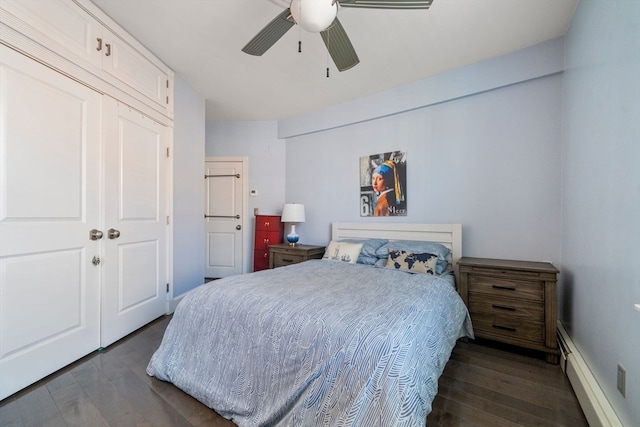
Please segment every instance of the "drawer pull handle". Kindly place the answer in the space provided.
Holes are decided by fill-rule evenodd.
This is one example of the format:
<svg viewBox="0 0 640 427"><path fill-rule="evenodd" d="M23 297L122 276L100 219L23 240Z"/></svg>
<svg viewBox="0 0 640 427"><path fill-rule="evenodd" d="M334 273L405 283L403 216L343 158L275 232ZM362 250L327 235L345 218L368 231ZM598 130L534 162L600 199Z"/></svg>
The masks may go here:
<svg viewBox="0 0 640 427"><path fill-rule="evenodd" d="M268 258L269 257L269 253L266 253L266 251L263 255L264 258Z"/></svg>
<svg viewBox="0 0 640 427"><path fill-rule="evenodd" d="M501 305L493 304L492 307L498 309L506 310L511 311L516 311L516 308L514 307Z"/></svg>
<svg viewBox="0 0 640 427"><path fill-rule="evenodd" d="M507 330L510 331L515 332L516 330L516 328L514 327L499 325L493 324L492 326L497 329Z"/></svg>
<svg viewBox="0 0 640 427"><path fill-rule="evenodd" d="M515 291L516 289L515 287L507 286L496 285L492 285L493 288L496 289L504 290Z"/></svg>
<svg viewBox="0 0 640 427"><path fill-rule="evenodd" d="M283 258L282 261L285 262L289 262L287 263L293 262L293 259L287 259Z"/></svg>

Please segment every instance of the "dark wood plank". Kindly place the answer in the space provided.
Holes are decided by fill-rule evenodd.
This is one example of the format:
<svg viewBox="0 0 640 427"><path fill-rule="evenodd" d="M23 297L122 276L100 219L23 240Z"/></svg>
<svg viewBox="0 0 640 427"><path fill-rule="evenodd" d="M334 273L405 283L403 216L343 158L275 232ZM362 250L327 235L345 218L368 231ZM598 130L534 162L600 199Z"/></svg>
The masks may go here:
<svg viewBox="0 0 640 427"><path fill-rule="evenodd" d="M77 382L74 377L70 372L64 372L47 383L46 387L54 400L62 416L68 425L104 427L109 427L108 423L88 395Z"/></svg>
<svg viewBox="0 0 640 427"><path fill-rule="evenodd" d="M75 378L82 388L89 396L110 426L126 425L139 426L151 426L152 424L142 416L133 403L126 398L115 385L111 383L94 363L89 359L72 369L71 371Z"/></svg>
<svg viewBox="0 0 640 427"><path fill-rule="evenodd" d="M6 398L0 406L0 425L8 427L24 427L19 411L18 406L14 398Z"/></svg>
<svg viewBox="0 0 640 427"><path fill-rule="evenodd" d="M490 342L485 342L481 345L473 343L459 342L454 350L439 382L439 393L433 404L433 410L427 419L430 426L457 425L475 425L479 426L508 425L533 426L588 426L569 382L562 372L559 366L546 363L543 358L535 358L528 352L523 352L501 345L492 347ZM487 413L500 420L487 419Z"/></svg>
<svg viewBox="0 0 640 427"><path fill-rule="evenodd" d="M59 411L57 406L46 388L47 387L38 387L30 390L16 400L19 412L25 427L33 426L52 427L65 427L68 425Z"/></svg>

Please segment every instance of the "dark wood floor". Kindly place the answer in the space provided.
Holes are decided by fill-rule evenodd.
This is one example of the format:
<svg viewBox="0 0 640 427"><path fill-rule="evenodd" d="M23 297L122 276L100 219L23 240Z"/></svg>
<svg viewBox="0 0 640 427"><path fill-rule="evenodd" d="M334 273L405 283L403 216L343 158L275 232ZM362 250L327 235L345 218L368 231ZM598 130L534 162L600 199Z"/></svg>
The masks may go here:
<svg viewBox="0 0 640 427"><path fill-rule="evenodd" d="M81 426L94 427L107 426L118 427L141 426L233 426L233 424L173 386L146 375L145 369L150 357L159 344L169 319L165 316L106 349L88 356L28 388L0 402L0 426ZM568 381L557 365L548 365L543 360L486 345L458 342L439 384L439 392L433 403L433 410L427 420L429 426L588 426Z"/></svg>

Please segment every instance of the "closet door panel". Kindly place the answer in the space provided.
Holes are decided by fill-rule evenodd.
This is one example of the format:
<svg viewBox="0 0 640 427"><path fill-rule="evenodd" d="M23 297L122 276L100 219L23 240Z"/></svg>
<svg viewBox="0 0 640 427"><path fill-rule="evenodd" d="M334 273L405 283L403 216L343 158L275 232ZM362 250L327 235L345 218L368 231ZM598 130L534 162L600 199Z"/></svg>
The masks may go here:
<svg viewBox="0 0 640 427"><path fill-rule="evenodd" d="M167 278L167 181L168 159L166 155L169 133L167 128L105 96L105 198L105 224L106 232L102 311L102 345L105 346L133 331L166 312L167 296L166 290ZM108 236L108 229L117 230L118 235Z"/></svg>
<svg viewBox="0 0 640 427"><path fill-rule="evenodd" d="M100 226L100 187L101 95L30 59L2 46L0 50L0 373L0 400L98 348L99 344L99 303L100 269L92 263L93 256L100 256L99 242L90 240L90 230Z"/></svg>
<svg viewBox="0 0 640 427"><path fill-rule="evenodd" d="M162 70L127 44L111 33L105 30L105 36L107 36L108 49L103 59L103 67L105 71L132 88L155 102L166 109L168 103L167 98L168 75L166 70Z"/></svg>
<svg viewBox="0 0 640 427"><path fill-rule="evenodd" d="M14 0L2 0L1 9L5 10L20 21L13 24L21 31L37 42L62 56L77 61L89 63L97 67L101 67L102 55L98 48L98 39L102 38L102 25L71 1Z"/></svg>

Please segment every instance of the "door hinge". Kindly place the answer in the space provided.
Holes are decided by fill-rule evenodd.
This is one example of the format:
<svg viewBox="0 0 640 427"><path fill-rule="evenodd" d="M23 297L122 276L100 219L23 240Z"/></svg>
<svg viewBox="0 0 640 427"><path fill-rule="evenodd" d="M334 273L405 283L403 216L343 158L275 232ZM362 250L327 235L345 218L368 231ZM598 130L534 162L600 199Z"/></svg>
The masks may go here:
<svg viewBox="0 0 640 427"><path fill-rule="evenodd" d="M169 98L167 95L166 100L166 104L169 105Z"/></svg>
<svg viewBox="0 0 640 427"><path fill-rule="evenodd" d="M169 283L167 283L166 286L166 293L169 293Z"/></svg>
<svg viewBox="0 0 640 427"><path fill-rule="evenodd" d="M166 157L170 157L170 149L168 146L166 149Z"/></svg>
<svg viewBox="0 0 640 427"><path fill-rule="evenodd" d="M170 223L170 217L168 214L166 217L166 225L169 225Z"/></svg>
<svg viewBox="0 0 640 427"><path fill-rule="evenodd" d="M166 87L168 90L169 86L169 81L167 78L166 83Z"/></svg>

